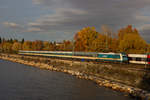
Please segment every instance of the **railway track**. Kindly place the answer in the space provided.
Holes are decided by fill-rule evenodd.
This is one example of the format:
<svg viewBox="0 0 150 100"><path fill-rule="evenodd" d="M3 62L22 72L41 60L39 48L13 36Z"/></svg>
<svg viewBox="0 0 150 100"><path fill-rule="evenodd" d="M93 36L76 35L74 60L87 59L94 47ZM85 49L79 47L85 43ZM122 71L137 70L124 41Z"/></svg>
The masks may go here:
<svg viewBox="0 0 150 100"><path fill-rule="evenodd" d="M94 60L84 60L84 61L80 59L69 58L55 57L49 57L41 56L37 56L33 55L36 57L48 58L53 59L64 60L68 60L74 62L74 61L81 62L90 63L97 64L112 65L114 66L112 67L116 66L114 67L118 67L125 70L130 71L137 71L150 72L150 66L148 65L134 64L124 63L112 62L108 62L100 61L102 62L97 62ZM32 55L25 55L23 56L28 56L32 57Z"/></svg>

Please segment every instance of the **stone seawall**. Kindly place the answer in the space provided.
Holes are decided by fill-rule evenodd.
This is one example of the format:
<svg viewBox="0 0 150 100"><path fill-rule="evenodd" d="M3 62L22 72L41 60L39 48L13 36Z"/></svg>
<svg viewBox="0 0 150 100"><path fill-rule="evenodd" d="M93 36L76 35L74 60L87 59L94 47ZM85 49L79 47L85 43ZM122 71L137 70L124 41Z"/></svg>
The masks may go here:
<svg viewBox="0 0 150 100"><path fill-rule="evenodd" d="M97 75L91 74L85 72L81 69L76 68L72 68L72 66L76 66L78 65L82 66L84 63L83 64L80 62L75 61L75 62L65 60L53 59L47 60L46 58L38 57L25 56L5 54L0 54L0 59L6 60L23 64L35 67L42 69L50 70L53 71L57 71L67 73L75 76L79 78L84 79L91 80L98 84L98 85L107 87L112 89L118 91L122 92L127 93L132 96L138 98L140 98L142 100L150 100L150 93L141 89L130 86L122 83L118 81L112 80L102 77L98 77ZM109 66L108 64L107 66Z"/></svg>

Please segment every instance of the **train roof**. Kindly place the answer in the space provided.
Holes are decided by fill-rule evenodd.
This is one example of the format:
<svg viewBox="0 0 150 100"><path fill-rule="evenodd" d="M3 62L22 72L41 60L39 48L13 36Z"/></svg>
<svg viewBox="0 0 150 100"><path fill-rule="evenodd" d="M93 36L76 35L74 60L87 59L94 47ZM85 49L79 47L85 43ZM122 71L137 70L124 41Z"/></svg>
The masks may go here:
<svg viewBox="0 0 150 100"><path fill-rule="evenodd" d="M147 54L128 54L128 57L138 57L143 58L147 58Z"/></svg>
<svg viewBox="0 0 150 100"><path fill-rule="evenodd" d="M100 54L106 54L117 55L118 54L119 55L123 53L116 53L110 52L108 53L97 53Z"/></svg>
<svg viewBox="0 0 150 100"><path fill-rule="evenodd" d="M25 51L21 50L18 52L31 53L71 53L73 52L65 51Z"/></svg>
<svg viewBox="0 0 150 100"><path fill-rule="evenodd" d="M19 50L19 52L24 53L70 53L83 54L108 54L115 55L126 54L124 53L117 53L111 52L107 53L97 52L78 52L74 51L76 52L68 51L29 51Z"/></svg>

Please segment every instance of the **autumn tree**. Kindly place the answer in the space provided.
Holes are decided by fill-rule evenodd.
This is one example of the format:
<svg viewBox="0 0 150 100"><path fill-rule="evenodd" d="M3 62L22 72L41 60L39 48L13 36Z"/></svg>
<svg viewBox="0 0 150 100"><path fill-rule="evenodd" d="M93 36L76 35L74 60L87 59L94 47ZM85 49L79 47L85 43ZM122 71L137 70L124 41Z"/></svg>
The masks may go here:
<svg viewBox="0 0 150 100"><path fill-rule="evenodd" d="M132 29L132 26L128 26L125 28L120 30L118 36L119 34L119 42L120 40L119 48L121 52L134 53L144 53L146 52L148 48L148 44L146 42L140 35L136 29Z"/></svg>
<svg viewBox="0 0 150 100"><path fill-rule="evenodd" d="M0 36L0 45L2 42L2 38Z"/></svg>
<svg viewBox="0 0 150 100"><path fill-rule="evenodd" d="M64 46L64 51L72 51L73 47L73 42L69 41L70 40L66 40L63 42Z"/></svg>
<svg viewBox="0 0 150 100"><path fill-rule="evenodd" d="M12 46L12 50L16 53L17 52L20 50L22 50L22 44L19 42L14 42Z"/></svg>
<svg viewBox="0 0 150 100"><path fill-rule="evenodd" d="M96 38L97 40L98 35L98 31L97 33L94 27L87 27L82 29L78 32L77 32L74 38L75 40L75 50L78 51L92 51L93 47L92 49L93 42Z"/></svg>
<svg viewBox="0 0 150 100"><path fill-rule="evenodd" d="M22 49L25 50L32 50L32 42L30 41L25 41L23 44Z"/></svg>
<svg viewBox="0 0 150 100"><path fill-rule="evenodd" d="M3 38L2 41L2 43L6 42L5 38Z"/></svg>
<svg viewBox="0 0 150 100"><path fill-rule="evenodd" d="M15 38L12 43L18 42L17 38L16 40Z"/></svg>
<svg viewBox="0 0 150 100"><path fill-rule="evenodd" d="M117 51L118 45L118 40L116 34L112 32L112 28L111 30L107 25L102 25L101 30L102 30L101 34L103 35L103 44L100 45L104 45L103 48L103 52L117 52L118 50Z"/></svg>
<svg viewBox="0 0 150 100"><path fill-rule="evenodd" d="M54 51L55 47L53 43L52 42L44 41L43 44L43 50L48 51Z"/></svg>
<svg viewBox="0 0 150 100"><path fill-rule="evenodd" d="M136 30L138 29L134 29L133 30L132 25L128 25L127 27L123 28L118 31L118 39L119 41L123 39L126 34L135 34L139 35L138 31Z"/></svg>
<svg viewBox="0 0 150 100"><path fill-rule="evenodd" d="M56 41L52 42L50 42L52 50L53 51L57 51L58 50Z"/></svg>
<svg viewBox="0 0 150 100"><path fill-rule="evenodd" d="M150 44L148 44L147 54L149 52L150 54Z"/></svg>
<svg viewBox="0 0 150 100"><path fill-rule="evenodd" d="M117 38L112 38L111 41L111 43L109 47L111 52L119 52L119 47L118 49L119 42Z"/></svg>
<svg viewBox="0 0 150 100"><path fill-rule="evenodd" d="M99 34L97 38L93 41L91 48L92 48L92 51L97 52L104 52L105 51L106 43L106 39L104 35L100 34Z"/></svg>
<svg viewBox="0 0 150 100"><path fill-rule="evenodd" d="M21 41L22 45L23 44L25 40L24 41L24 37Z"/></svg>
<svg viewBox="0 0 150 100"><path fill-rule="evenodd" d="M60 51L72 51L73 46L71 41L67 40L65 40L57 46L57 49Z"/></svg>
<svg viewBox="0 0 150 100"><path fill-rule="evenodd" d="M12 43L7 42L3 42L2 45L2 51L4 52L8 52L6 53L12 52Z"/></svg>
<svg viewBox="0 0 150 100"><path fill-rule="evenodd" d="M102 25L101 27L101 31L103 32L100 32L104 35L109 36L107 37L112 37L113 32L112 31L107 25Z"/></svg>
<svg viewBox="0 0 150 100"><path fill-rule="evenodd" d="M2 38L0 36L0 52L2 52Z"/></svg>
<svg viewBox="0 0 150 100"><path fill-rule="evenodd" d="M43 49L43 42L39 40L35 40L37 41L33 41L32 44L32 50L38 50L38 51Z"/></svg>
<svg viewBox="0 0 150 100"><path fill-rule="evenodd" d="M12 38L10 39L9 39L6 41L13 44L13 42L14 42Z"/></svg>

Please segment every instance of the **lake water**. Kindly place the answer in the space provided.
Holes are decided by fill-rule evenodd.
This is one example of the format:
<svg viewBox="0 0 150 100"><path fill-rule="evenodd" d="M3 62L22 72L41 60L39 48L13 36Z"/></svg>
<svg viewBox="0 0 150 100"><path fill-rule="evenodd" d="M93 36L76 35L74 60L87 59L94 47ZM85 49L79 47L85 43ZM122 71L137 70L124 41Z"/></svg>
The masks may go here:
<svg viewBox="0 0 150 100"><path fill-rule="evenodd" d="M90 81L79 79L73 76L59 72L54 72L46 70L43 70L25 65L20 64L2 60L0 60L0 100L134 100L129 97L125 96L121 93L102 87L100 87L91 81Z"/></svg>

